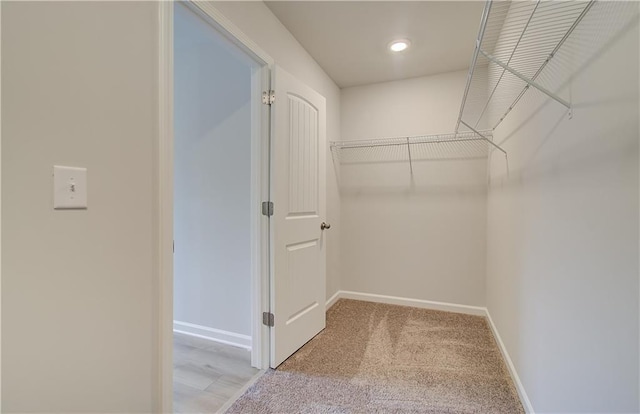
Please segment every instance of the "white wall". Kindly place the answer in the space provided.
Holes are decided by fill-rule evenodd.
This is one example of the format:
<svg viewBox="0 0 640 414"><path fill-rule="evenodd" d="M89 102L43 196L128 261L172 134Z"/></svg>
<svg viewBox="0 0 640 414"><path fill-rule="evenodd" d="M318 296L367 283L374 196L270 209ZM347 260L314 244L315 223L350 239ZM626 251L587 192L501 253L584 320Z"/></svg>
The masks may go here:
<svg viewBox="0 0 640 414"><path fill-rule="evenodd" d="M154 3L46 2L36 3L2 2L2 251L2 412L151 412L157 392L154 365L157 359L154 306L157 295L154 275L153 234L154 196L153 155L157 132L157 55L158 5ZM52 205L52 166L56 164L88 167L88 211L54 211Z"/></svg>
<svg viewBox="0 0 640 414"><path fill-rule="evenodd" d="M153 412L158 396L157 383L157 277L153 273L154 259L154 154L158 130L157 108L158 104L158 4L151 2L86 2L2 3L2 106L3 112L2 207L2 284L2 410L8 412ZM332 140L339 135L339 89L261 2L243 3L219 3L219 8L283 67L326 97L328 110L328 135ZM53 164L79 165L89 168L89 211L52 211L51 176ZM328 293L339 289L339 240L336 232L328 232ZM328 177L329 221L339 230L339 198L333 177Z"/></svg>
<svg viewBox="0 0 640 414"><path fill-rule="evenodd" d="M342 202L342 290L479 306L485 305L486 184L486 158L481 160L431 161L414 162L414 178L412 182L408 162L341 164L339 176ZM342 141L453 132L466 80L466 71L462 71L426 77L342 89Z"/></svg>
<svg viewBox="0 0 640 414"><path fill-rule="evenodd" d="M175 140L174 171L174 232L175 243L174 266L174 320L243 335L251 335L251 88L252 67L247 57L243 59L230 43L188 9L179 6L175 8L174 78ZM181 325L177 329L188 330L188 326Z"/></svg>
<svg viewBox="0 0 640 414"><path fill-rule="evenodd" d="M638 163L639 116L638 93L638 3L597 2L539 80L574 103L574 118L569 120L563 106L532 89L495 131L495 138L509 153L510 175L506 177L504 162L496 157L491 164L492 183L488 199L487 306L536 412L639 412L638 349L638 276L639 174Z"/></svg>
<svg viewBox="0 0 640 414"><path fill-rule="evenodd" d="M229 1L215 1L214 6L229 19L261 48L273 58L277 64L325 97L327 105L327 141L338 140L340 135L340 90L315 61L286 29L266 6L260 1L235 2ZM332 229L326 232L327 242L327 299L340 289L340 266L341 244L339 233L341 228L340 205L340 199L328 144L327 147L327 214L326 221L332 225Z"/></svg>

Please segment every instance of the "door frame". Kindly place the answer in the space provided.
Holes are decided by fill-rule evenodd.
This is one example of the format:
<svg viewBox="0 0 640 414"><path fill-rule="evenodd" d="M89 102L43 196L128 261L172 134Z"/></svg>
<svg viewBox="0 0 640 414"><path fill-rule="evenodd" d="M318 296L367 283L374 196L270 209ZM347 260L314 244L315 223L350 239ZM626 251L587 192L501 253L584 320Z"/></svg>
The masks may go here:
<svg viewBox="0 0 640 414"><path fill-rule="evenodd" d="M2 321L1 313L1 309L2 295L1 291L2 281L2 268L1 263L2 259L1 236L0 238L0 412L2 412L2 407L1 403L2 399L2 392L1 394L2 387L1 382L2 374L2 357L1 359L2 352L1 350L2 336L1 319ZM2 143L1 130L2 128L0 126L0 235L1 235L1 213L2 207L1 176L1 151ZM1 27L2 3L0 0L0 25ZM0 80L1 78L1 57L2 55L0 46ZM2 110L0 105L0 125L2 125L1 116ZM1 81L0 84L0 103L2 94L1 93ZM1 31L0 29L0 44L1 46Z"/></svg>
<svg viewBox="0 0 640 414"><path fill-rule="evenodd" d="M158 397L154 402L154 412L173 412L173 202L174 145L173 94L173 44L174 36L173 19L174 1L159 2L158 99L159 103L158 112L159 132L154 156L156 161L155 198L156 211L153 218L155 226L155 274L159 276L156 286L157 344L156 353L158 357L153 374L157 381L154 388ZM269 365L269 328L262 324L261 313L269 311L270 238L269 219L260 213L260 203L269 199L270 173L270 114L269 107L261 103L262 90L268 90L270 85L270 69L274 63L273 59L213 6L209 2L192 0L181 3L200 16L215 30L229 40L256 62L259 68L252 77L252 128L251 161L252 165L251 188L251 201L255 212L251 217L252 300L252 365L265 370Z"/></svg>

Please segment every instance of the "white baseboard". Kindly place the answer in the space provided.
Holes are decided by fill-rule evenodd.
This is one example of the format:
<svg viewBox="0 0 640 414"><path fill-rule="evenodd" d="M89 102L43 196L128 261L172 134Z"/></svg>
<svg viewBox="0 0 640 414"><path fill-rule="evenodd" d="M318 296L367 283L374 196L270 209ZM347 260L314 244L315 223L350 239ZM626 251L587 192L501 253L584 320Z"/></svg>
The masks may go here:
<svg viewBox="0 0 640 414"><path fill-rule="evenodd" d="M252 340L251 336L222 330L203 326L186 322L177 321L173 320L173 328L174 332L192 336L204 339L251 350L252 346Z"/></svg>
<svg viewBox="0 0 640 414"><path fill-rule="evenodd" d="M427 309L437 310L483 316L486 314L486 308L482 307L457 304L417 299L375 294L347 291L339 291L329 300L334 302L341 298L383 303L395 305L408 306Z"/></svg>
<svg viewBox="0 0 640 414"><path fill-rule="evenodd" d="M527 414L535 414L532 405L520 380L514 365L495 325L487 308L486 313L486 317L503 357L507 364L508 369L514 382L521 401Z"/></svg>
<svg viewBox="0 0 640 414"><path fill-rule="evenodd" d="M326 302L326 310L327 310L337 302L337 301L340 297L341 291L339 290L331 296Z"/></svg>

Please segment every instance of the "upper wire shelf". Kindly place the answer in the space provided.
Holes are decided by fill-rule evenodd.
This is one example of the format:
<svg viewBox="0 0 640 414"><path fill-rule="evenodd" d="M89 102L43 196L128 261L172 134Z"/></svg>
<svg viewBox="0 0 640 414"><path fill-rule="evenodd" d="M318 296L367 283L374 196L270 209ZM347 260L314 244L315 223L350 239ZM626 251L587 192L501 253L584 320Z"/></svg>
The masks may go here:
<svg viewBox="0 0 640 414"><path fill-rule="evenodd" d="M417 161L438 160L453 160L486 159L491 148L495 148L507 154L489 139L492 135L491 131L484 131L480 134L473 132L466 132L447 134L386 138L367 140L345 141L332 142L330 146L332 154L335 160L342 164L350 164L380 162L389 162L408 161L413 172L413 162Z"/></svg>
<svg viewBox="0 0 640 414"><path fill-rule="evenodd" d="M533 87L546 94L568 108L571 117L571 105L567 100L548 90L536 81L540 74L564 43L592 6L595 0L585 1L578 0L520 1L496 1L488 0L484 9L478 36L469 71L465 90L455 131L464 130L474 131L495 129L519 101L529 88Z"/></svg>

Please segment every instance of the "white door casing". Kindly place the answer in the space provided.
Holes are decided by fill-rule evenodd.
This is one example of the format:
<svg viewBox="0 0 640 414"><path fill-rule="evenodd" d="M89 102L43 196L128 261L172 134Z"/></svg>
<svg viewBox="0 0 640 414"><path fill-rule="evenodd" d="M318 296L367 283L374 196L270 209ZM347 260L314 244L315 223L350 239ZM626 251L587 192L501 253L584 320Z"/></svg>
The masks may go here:
<svg viewBox="0 0 640 414"><path fill-rule="evenodd" d="M174 111L173 100L173 14L174 2L162 2L158 8L158 35L159 42L158 65L159 90L158 121L159 136L154 156L157 164L156 179L156 209L157 242L156 246L158 283L156 295L158 340L157 351L155 394L153 412L172 413L173 409L173 243L173 115ZM261 234L259 244L262 257L259 269L254 269L253 284L254 293L253 304L255 322L252 330L253 340L252 363L262 368L268 368L269 329L262 326L259 312L268 309L269 303L269 250L268 220L261 219L259 225ZM270 82L268 69L275 61L208 1L189 0L182 4L198 14L214 28L224 35L263 67L261 76L253 79L260 87L255 99L259 99L261 91L267 87ZM268 111L262 111L260 118L260 146L269 141L269 116ZM252 159L260 158L260 166L257 171L262 172L262 165L268 166L269 152L265 147L264 154L258 154L252 147ZM260 200L267 197L269 184L267 174L261 174L258 180L264 191Z"/></svg>
<svg viewBox="0 0 640 414"><path fill-rule="evenodd" d="M272 71L272 88L275 92L275 102L271 105L272 133L272 176L271 199L274 204L274 214L272 218L272 243L273 255L271 285L271 310L274 315L274 325L271 330L271 367L276 367L325 327L326 239L321 228L326 210L326 104L325 98L275 65Z"/></svg>

